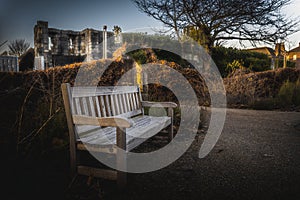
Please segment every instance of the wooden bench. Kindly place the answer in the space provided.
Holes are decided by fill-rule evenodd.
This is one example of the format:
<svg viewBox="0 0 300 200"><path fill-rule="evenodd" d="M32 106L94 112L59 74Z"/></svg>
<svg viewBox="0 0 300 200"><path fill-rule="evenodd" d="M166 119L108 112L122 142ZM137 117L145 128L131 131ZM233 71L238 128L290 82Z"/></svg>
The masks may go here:
<svg viewBox="0 0 300 200"><path fill-rule="evenodd" d="M141 144L153 135L158 133L163 129L168 127L168 136L171 141L173 137L173 108L177 107L177 104L170 102L154 102L142 101L141 92L137 86L95 87L72 87L67 82L61 85L69 133L70 149L71 174L74 178L77 174L114 180L117 180L118 186L123 188L126 184L126 173L120 171L104 169L86 166L81 166L77 164L77 157L76 155L78 150L85 150L108 153L116 155L116 161L117 165L126 165L126 158L117 155L117 147L130 151ZM168 116L159 117L144 115L144 107L156 106L167 108Z"/></svg>

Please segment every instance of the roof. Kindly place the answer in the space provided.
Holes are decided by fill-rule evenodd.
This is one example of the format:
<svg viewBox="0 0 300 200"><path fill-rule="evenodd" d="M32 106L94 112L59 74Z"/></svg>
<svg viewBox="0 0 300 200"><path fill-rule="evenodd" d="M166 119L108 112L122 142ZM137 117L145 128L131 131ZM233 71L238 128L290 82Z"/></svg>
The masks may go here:
<svg viewBox="0 0 300 200"><path fill-rule="evenodd" d="M290 52L300 52L300 46L297 47L289 51Z"/></svg>
<svg viewBox="0 0 300 200"><path fill-rule="evenodd" d="M261 47L257 48L247 49L249 51L261 53L273 56L275 56L275 52L272 48L266 47Z"/></svg>

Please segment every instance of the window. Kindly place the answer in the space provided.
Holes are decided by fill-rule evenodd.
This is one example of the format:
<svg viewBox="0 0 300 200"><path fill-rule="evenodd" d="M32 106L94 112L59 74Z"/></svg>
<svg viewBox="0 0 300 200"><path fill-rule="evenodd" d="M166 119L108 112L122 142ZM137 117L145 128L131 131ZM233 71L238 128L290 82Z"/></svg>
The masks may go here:
<svg viewBox="0 0 300 200"><path fill-rule="evenodd" d="M294 61L297 60L297 55L293 55L293 59Z"/></svg>
<svg viewBox="0 0 300 200"><path fill-rule="evenodd" d="M73 48L73 41L70 37L69 42L69 49L72 50Z"/></svg>
<svg viewBox="0 0 300 200"><path fill-rule="evenodd" d="M51 37L48 37L48 50L52 50L53 45Z"/></svg>

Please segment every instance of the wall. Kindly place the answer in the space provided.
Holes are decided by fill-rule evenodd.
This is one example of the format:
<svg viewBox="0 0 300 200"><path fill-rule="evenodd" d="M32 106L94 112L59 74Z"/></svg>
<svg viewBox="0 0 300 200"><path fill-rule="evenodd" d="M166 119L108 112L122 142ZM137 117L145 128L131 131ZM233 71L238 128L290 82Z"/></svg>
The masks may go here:
<svg viewBox="0 0 300 200"><path fill-rule="evenodd" d="M38 21L34 28L34 35L35 57L39 58L43 56L43 59L36 59L39 60L44 60L44 67L45 69L56 66L60 66L77 62L81 62L85 59L88 61L102 58L102 51L103 31L96 30L92 29L85 29L81 31L63 30L48 27L48 22L42 21ZM115 34L112 32L107 32L107 37L109 38ZM111 46L114 44L108 44Z"/></svg>
<svg viewBox="0 0 300 200"><path fill-rule="evenodd" d="M300 44L299 42L299 46L291 50L290 51L288 54L287 59L290 61L295 63L296 68L299 68L300 70Z"/></svg>
<svg viewBox="0 0 300 200"><path fill-rule="evenodd" d="M19 57L11 56L0 56L0 71L11 72L17 72L19 71L18 58Z"/></svg>

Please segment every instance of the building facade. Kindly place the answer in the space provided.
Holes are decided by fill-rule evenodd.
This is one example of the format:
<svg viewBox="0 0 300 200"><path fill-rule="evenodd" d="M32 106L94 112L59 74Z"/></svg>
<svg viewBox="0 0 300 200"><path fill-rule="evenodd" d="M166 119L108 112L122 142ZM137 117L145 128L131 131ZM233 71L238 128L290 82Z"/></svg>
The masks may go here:
<svg viewBox="0 0 300 200"><path fill-rule="evenodd" d="M276 49L273 49L269 47L262 47L249 49L247 50L253 52L262 53L268 55L268 56L271 60L271 64L270 69L276 69L280 67L285 67L286 63L285 58L286 60L287 50L286 52L284 43L276 43L275 48ZM283 66L280 65L281 61L283 64Z"/></svg>
<svg viewBox="0 0 300 200"><path fill-rule="evenodd" d="M18 57L14 56L0 56L0 71L5 72L18 72L19 70L19 66Z"/></svg>
<svg viewBox="0 0 300 200"><path fill-rule="evenodd" d="M108 39L115 35L113 32L102 31L91 29L85 29L81 31L63 30L48 27L48 22L42 21L38 21L34 28L34 40L35 62L35 69L45 69L56 66L61 66L77 62L81 62L85 60L89 61L90 60L99 59L103 58L103 47L102 43L106 33ZM115 40L111 39L106 42L108 47L108 49L112 49L114 45L114 41Z"/></svg>
<svg viewBox="0 0 300 200"><path fill-rule="evenodd" d="M296 68L300 68L300 44L299 42L299 46L289 51L287 56L287 60L291 62L294 62L296 67Z"/></svg>

